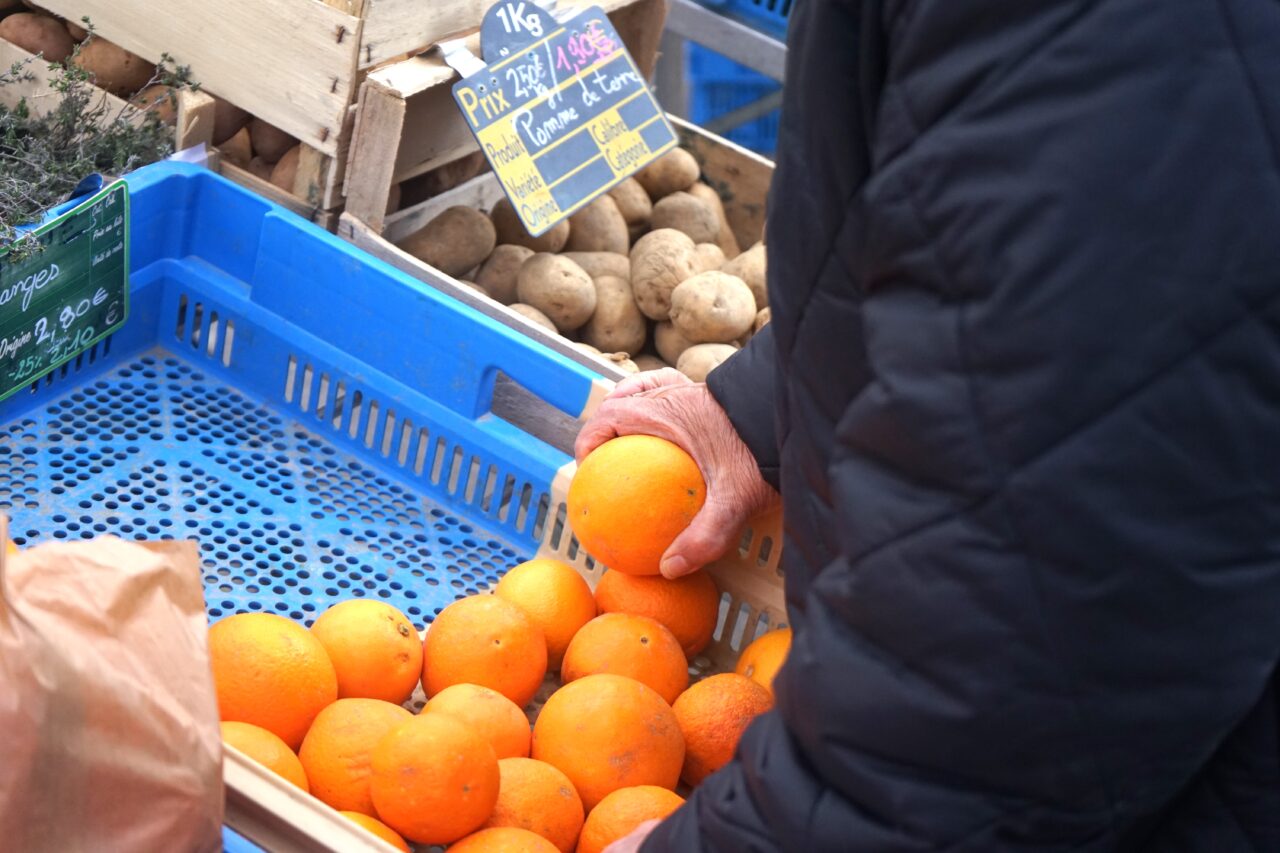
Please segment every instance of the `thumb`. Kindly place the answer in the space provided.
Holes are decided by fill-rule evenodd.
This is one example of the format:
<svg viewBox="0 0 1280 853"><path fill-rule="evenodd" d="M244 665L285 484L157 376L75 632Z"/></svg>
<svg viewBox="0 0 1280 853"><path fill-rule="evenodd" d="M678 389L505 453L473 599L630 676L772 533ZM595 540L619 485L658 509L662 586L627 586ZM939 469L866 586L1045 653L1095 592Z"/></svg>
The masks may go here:
<svg viewBox="0 0 1280 853"><path fill-rule="evenodd" d="M660 561L660 571L663 576L672 579L688 574L720 558L736 544L740 536L743 520L739 506L721 496L724 492L717 492L709 495L706 503L690 524L670 545Z"/></svg>

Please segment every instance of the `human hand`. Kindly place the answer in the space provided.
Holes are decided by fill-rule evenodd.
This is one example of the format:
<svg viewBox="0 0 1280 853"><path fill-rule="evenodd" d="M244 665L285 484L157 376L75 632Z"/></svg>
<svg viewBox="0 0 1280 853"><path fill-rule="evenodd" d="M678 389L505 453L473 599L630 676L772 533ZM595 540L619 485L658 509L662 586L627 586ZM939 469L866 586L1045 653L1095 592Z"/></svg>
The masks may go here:
<svg viewBox="0 0 1280 853"><path fill-rule="evenodd" d="M660 822L659 820L648 820L641 823L628 835L611 843L602 853L638 853L645 839Z"/></svg>
<svg viewBox="0 0 1280 853"><path fill-rule="evenodd" d="M686 451L697 462L706 484L706 500L700 512L668 548L660 563L660 572L669 579L688 574L717 559L737 545L746 522L778 501L778 495L761 477L757 463L704 383L695 383L672 368L635 375L619 383L579 434L574 450L579 463L597 446L619 435L644 434L667 439Z"/></svg>

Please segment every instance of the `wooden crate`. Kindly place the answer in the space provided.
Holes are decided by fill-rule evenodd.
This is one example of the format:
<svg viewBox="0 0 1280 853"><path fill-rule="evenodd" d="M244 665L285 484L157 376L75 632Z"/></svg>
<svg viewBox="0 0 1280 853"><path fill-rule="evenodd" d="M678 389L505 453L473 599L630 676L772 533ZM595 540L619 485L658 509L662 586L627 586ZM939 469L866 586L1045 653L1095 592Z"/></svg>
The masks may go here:
<svg viewBox="0 0 1280 853"><path fill-rule="evenodd" d="M448 192L385 218L382 229L360 220L350 208L339 217L337 232L342 238L403 271L521 332L563 355L585 365L615 382L626 376L614 366L584 353L563 336L555 334L398 248L395 243L413 233L450 206L461 205L487 210L504 194L494 174L488 172ZM668 116L683 146L698 159L704 181L717 190L724 201L726 215L740 245L746 248L762 240L767 194L774 167L771 161L674 116Z"/></svg>
<svg viewBox="0 0 1280 853"><path fill-rule="evenodd" d="M352 140L349 148L345 183L346 211L375 230L381 232L392 187L478 150L478 146L453 99L451 86L460 78L437 54L407 59L370 72L360 91ZM653 71L666 14L666 0L566 0L560 7L602 6L617 29L642 74L649 78ZM474 35L467 41L473 53L479 55L478 38Z"/></svg>

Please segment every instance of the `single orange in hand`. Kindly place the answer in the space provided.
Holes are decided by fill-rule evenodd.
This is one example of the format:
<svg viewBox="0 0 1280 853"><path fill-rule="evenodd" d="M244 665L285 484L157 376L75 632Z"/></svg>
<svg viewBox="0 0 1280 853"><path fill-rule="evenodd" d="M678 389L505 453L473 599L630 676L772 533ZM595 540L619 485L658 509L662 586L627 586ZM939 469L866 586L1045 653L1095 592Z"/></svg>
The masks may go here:
<svg viewBox="0 0 1280 853"><path fill-rule="evenodd" d="M534 559L516 566L505 574L494 589L494 594L520 607L543 631L547 644L549 669L558 671L566 648L574 635L581 627L597 615L596 601L585 579L571 567L559 561L550 559Z"/></svg>
<svg viewBox="0 0 1280 853"><path fill-rule="evenodd" d="M684 799L670 790L655 786L636 786L618 790L608 795L592 810L584 824L576 853L601 853L612 843L628 835L643 822L650 820L661 820L683 805Z"/></svg>
<svg viewBox="0 0 1280 853"><path fill-rule="evenodd" d="M279 615L263 613L231 615L212 626L208 635L210 657L221 720L253 723L276 734L292 749L297 749L316 715L337 699L337 677L333 666L323 646L305 627Z"/></svg>
<svg viewBox="0 0 1280 853"><path fill-rule="evenodd" d="M353 822L359 825L377 837L406 853L412 853L411 849L402 837L384 823L372 817L358 812L347 811L338 812Z"/></svg>
<svg viewBox="0 0 1280 853"><path fill-rule="evenodd" d="M296 754L276 735L258 726L246 723L225 721L220 724L221 736L223 743L233 747L305 791L309 791L308 778Z"/></svg>
<svg viewBox="0 0 1280 853"><path fill-rule="evenodd" d="M646 616L659 622L669 629L679 642L687 658L692 659L710 644L719 615L720 595L715 582L707 572L700 570L673 580L657 576L630 575L615 571L606 571L598 584L595 593L596 602L601 613L623 612Z"/></svg>
<svg viewBox="0 0 1280 853"><path fill-rule="evenodd" d="M474 684L456 684L445 688L427 702L421 713L444 713L467 725L489 742L499 759L528 756L531 742L531 729L529 721L520 707L497 691Z"/></svg>
<svg viewBox="0 0 1280 853"><path fill-rule="evenodd" d="M670 704L688 687L689 673L687 660L678 642L668 629L649 617L620 613L610 613L594 618L576 634L567 650L561 672L563 682L568 683L592 674L611 673L636 679L654 689Z"/></svg>
<svg viewBox="0 0 1280 853"><path fill-rule="evenodd" d="M545 762L527 758L507 758L499 761L500 785L498 800L485 827L513 826L534 832L548 840L563 853L572 853L584 820L584 806L573 784L562 771Z"/></svg>
<svg viewBox="0 0 1280 853"><path fill-rule="evenodd" d="M772 696L772 684L778 671L784 663L789 652L792 635L790 627L765 633L752 642L742 651L735 667L735 673L748 677L768 690Z"/></svg>
<svg viewBox="0 0 1280 853"><path fill-rule="evenodd" d="M498 760L487 742L462 723L442 713L415 716L383 738L374 749L371 762L370 789L378 817L407 839L420 844L448 844L476 830L490 817L498 796L499 782Z"/></svg>
<svg viewBox="0 0 1280 853"><path fill-rule="evenodd" d="M558 768L571 780L588 811L614 790L639 785L656 785L674 790L684 759L684 743L675 714L659 694L634 679L612 674L588 675L557 690L544 705L534 726L532 756Z"/></svg>
<svg viewBox="0 0 1280 853"><path fill-rule="evenodd" d="M530 831L513 827L496 827L481 830L468 836L449 846L450 853L558 853L558 848L544 838Z"/></svg>
<svg viewBox="0 0 1280 853"><path fill-rule="evenodd" d="M409 711L397 705L377 699L348 698L340 699L320 712L304 739L299 756L310 781L312 794L333 808L376 816L370 792L370 755L382 738L413 716Z"/></svg>
<svg viewBox="0 0 1280 853"><path fill-rule="evenodd" d="M333 605L313 623L311 631L326 649L337 673L340 698L371 698L401 704L409 699L417 685L421 674L422 643L417 631L407 617L396 608L384 602L366 599L353 599Z"/></svg>
<svg viewBox="0 0 1280 853"><path fill-rule="evenodd" d="M687 785L696 786L731 760L743 732L756 717L772 708L774 699L768 690L748 677L734 673L724 673L711 676L693 685L675 700L673 708L686 743L685 759L681 777Z"/></svg>
<svg viewBox="0 0 1280 853"><path fill-rule="evenodd" d="M476 684L494 689L522 707L527 705L541 685L546 673L547 649L543 632L518 606L493 595L481 594L455 601L442 611L428 629L423 647L422 685L427 696L433 697L448 686L465 683Z"/></svg>
<svg viewBox="0 0 1280 853"><path fill-rule="evenodd" d="M591 556L612 569L629 574L657 575L661 556L700 511L705 500L705 483L696 462L682 449L665 439L643 435L628 435L609 440L590 453L579 466L569 488L567 498L568 521L579 542Z"/></svg>

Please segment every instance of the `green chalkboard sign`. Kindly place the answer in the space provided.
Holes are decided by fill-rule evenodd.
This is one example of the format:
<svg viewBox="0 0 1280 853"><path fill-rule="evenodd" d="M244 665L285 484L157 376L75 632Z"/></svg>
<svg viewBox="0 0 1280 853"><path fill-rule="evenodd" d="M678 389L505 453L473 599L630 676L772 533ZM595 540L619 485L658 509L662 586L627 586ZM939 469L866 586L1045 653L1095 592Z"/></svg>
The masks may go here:
<svg viewBox="0 0 1280 853"><path fill-rule="evenodd" d="M64 364L122 326L128 313L128 190L124 181L117 181L58 217L40 225L28 239L37 240L43 249L11 263L8 246L0 251L0 401Z"/></svg>

